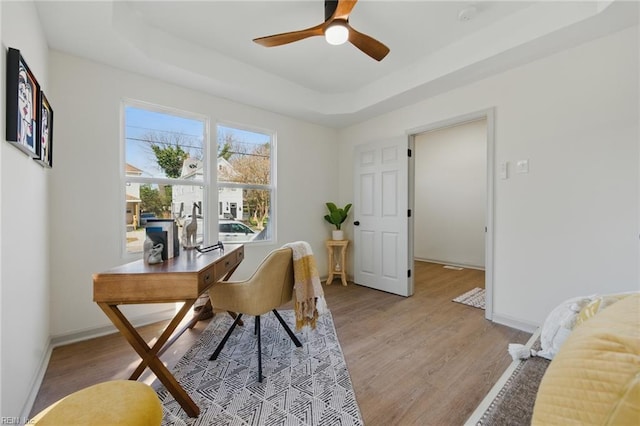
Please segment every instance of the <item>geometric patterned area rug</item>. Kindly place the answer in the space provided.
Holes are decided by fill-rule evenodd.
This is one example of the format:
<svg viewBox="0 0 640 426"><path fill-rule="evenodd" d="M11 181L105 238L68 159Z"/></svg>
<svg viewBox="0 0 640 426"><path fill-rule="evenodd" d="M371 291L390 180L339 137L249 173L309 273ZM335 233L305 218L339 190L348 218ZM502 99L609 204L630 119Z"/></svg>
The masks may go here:
<svg viewBox="0 0 640 426"><path fill-rule="evenodd" d="M456 302L471 306L476 308L485 309L485 289L479 288L477 287L453 299L454 302Z"/></svg>
<svg viewBox="0 0 640 426"><path fill-rule="evenodd" d="M234 320L225 313L216 314L198 340L171 371L200 409L200 416L191 419L157 379L153 384L163 405L163 425L231 425L235 426L256 425L364 425L330 312L320 315L315 331L308 327L294 332L304 346L296 347L271 311L261 317L263 383L257 381L257 338L254 334L254 317L243 316L244 325L236 327L216 361L208 359ZM294 330L295 323L293 310L278 311L286 322Z"/></svg>

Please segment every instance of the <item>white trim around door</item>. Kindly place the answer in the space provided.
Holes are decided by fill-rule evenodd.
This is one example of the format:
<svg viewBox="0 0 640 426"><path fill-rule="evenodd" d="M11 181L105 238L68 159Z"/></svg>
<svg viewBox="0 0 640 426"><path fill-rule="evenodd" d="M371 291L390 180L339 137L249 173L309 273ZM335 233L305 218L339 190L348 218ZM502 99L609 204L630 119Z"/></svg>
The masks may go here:
<svg viewBox="0 0 640 426"><path fill-rule="evenodd" d="M485 318L489 320L493 318L494 243L494 212L495 162L495 108L486 109L454 117L411 129L406 132L409 137L409 145L412 151L415 147L415 136L422 133L459 125L469 122L486 119L486 208L485 243L485 287L486 291L485 312ZM414 158L410 158L409 173L408 197L410 209L414 210L415 170ZM412 248L413 240L413 218L409 220L409 244ZM409 250L410 255L413 256L413 250ZM413 259L409 260L413 264Z"/></svg>

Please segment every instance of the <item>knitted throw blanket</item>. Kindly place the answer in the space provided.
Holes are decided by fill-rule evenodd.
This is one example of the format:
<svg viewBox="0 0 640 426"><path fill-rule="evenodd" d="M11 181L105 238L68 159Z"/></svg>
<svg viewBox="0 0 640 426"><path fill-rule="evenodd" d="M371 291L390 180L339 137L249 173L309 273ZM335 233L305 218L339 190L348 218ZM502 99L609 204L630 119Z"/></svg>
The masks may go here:
<svg viewBox="0 0 640 426"><path fill-rule="evenodd" d="M282 248L291 248L293 253L294 279L294 290L293 294L294 308L296 319L296 329L299 330L305 326L309 326L315 330L317 317L327 311L327 307L316 264L311 247L307 242L303 241L296 242L285 244Z"/></svg>

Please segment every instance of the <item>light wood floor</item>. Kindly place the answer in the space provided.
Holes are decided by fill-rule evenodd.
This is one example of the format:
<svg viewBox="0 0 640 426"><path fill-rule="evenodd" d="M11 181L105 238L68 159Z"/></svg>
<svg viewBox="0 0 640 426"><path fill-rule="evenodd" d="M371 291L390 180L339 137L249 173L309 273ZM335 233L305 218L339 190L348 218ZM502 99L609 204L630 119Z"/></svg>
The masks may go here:
<svg viewBox="0 0 640 426"><path fill-rule="evenodd" d="M484 272L470 269L459 271L445 269L440 265L416 261L414 297L405 298L351 284L344 288L337 279L333 285L324 287L328 305L331 310L364 422L367 426L386 425L462 425L512 360L507 352L507 343L525 343L530 334L492 323L484 319L484 311L450 301L455 297L475 287L483 287ZM95 383L115 379L126 379L140 359L119 333L61 347L55 348L32 411L32 415L67 394ZM170 366L174 365L206 326L206 322L202 322L186 333L161 358ZM165 322L143 327L143 336L150 339L158 335ZM142 377L149 384L154 378L150 372Z"/></svg>

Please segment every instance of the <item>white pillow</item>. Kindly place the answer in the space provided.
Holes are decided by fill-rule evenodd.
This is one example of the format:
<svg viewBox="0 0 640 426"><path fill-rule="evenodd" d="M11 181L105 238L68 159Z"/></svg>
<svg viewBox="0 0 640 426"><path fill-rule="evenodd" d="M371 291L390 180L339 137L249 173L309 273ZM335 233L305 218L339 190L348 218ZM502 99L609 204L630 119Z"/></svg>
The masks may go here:
<svg viewBox="0 0 640 426"><path fill-rule="evenodd" d="M581 310L597 296L584 296L576 297L566 300L553 309L546 319L542 327L540 338L542 350L534 353L532 355L543 357L550 360L554 357L572 330L576 323L577 318Z"/></svg>

